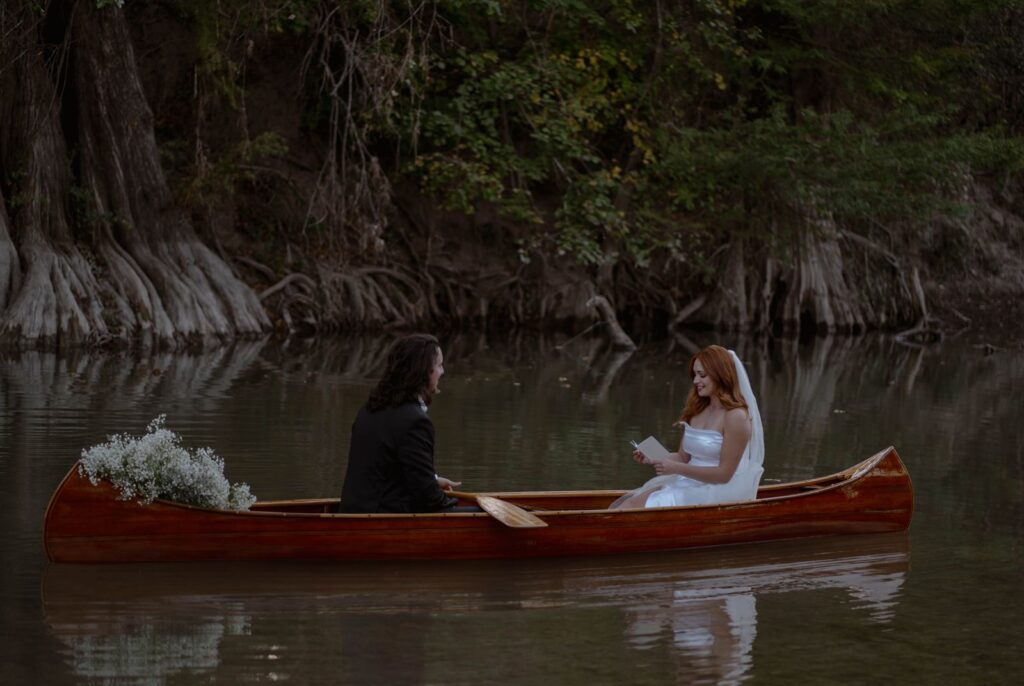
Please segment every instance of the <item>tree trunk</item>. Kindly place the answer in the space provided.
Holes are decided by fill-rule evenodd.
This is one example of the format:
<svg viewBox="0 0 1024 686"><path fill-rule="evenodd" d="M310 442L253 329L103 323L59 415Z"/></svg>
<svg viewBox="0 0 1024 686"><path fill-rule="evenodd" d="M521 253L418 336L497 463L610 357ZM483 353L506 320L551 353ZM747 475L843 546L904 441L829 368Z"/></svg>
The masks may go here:
<svg viewBox="0 0 1024 686"><path fill-rule="evenodd" d="M115 8L97 9L92 1L75 2L69 27L74 49L81 182L96 215L105 218L95 239L115 286L137 315L138 328L154 332L159 338L183 340L261 333L270 326L257 296L232 273L231 269L200 240L182 212L173 207L155 139L152 113L145 98L136 68L134 53L122 10Z"/></svg>
<svg viewBox="0 0 1024 686"><path fill-rule="evenodd" d="M20 13L14 23L2 28L10 30L0 56L7 66L2 83L5 96L0 139L0 158L15 188L10 216L11 228L3 227L0 236L0 265L7 265L0 278L4 283L3 311L0 320L0 338L17 342L35 341L54 346L63 340L82 341L108 335L100 300L100 288L88 264L74 242L67 220L66 205L70 187L67 158L56 106L57 100L36 39L36 22L29 20L29 6L22 2L12 14ZM21 256L9 254L14 245Z"/></svg>
<svg viewBox="0 0 1024 686"><path fill-rule="evenodd" d="M751 327L751 314L747 294L747 284L748 278L743 238L734 237L727 250L726 262L714 293L705 307L710 313L710 321L717 328L739 331L748 331Z"/></svg>
<svg viewBox="0 0 1024 686"><path fill-rule="evenodd" d="M811 327L822 333L863 331L865 326L858 295L848 284L841 250L837 240L837 232L834 222L829 217L816 217L813 221L817 224L812 230L803 232L796 266L790 277L793 286L788 289L782 309L782 323L785 328L800 329Z"/></svg>
<svg viewBox="0 0 1024 686"><path fill-rule="evenodd" d="M4 312L13 293L18 290L21 278L21 269L18 254L10 235L10 224L7 213L2 188L0 188L0 312Z"/></svg>
<svg viewBox="0 0 1024 686"><path fill-rule="evenodd" d="M696 321L727 330L746 331L765 331L774 324L781 324L783 329L796 332L811 329L821 333L864 331L865 325L862 298L849 284L835 226L830 218L814 215L801 220L814 225L800 230L792 261L785 265L766 254L759 263L754 261L759 256L747 254L744 239L737 237L730 244L716 289L696 317Z"/></svg>
<svg viewBox="0 0 1024 686"><path fill-rule="evenodd" d="M19 0L0 11L0 56L3 66L0 70L0 157L8 186L0 196L0 340L21 344L60 345L152 336L161 342L177 343L260 333L270 326L257 296L196 235L183 213L174 208L155 142L152 114L144 97L123 12L117 8L96 9L95 0L67 0L63 15L48 10L48 22L64 25L68 62L54 61L65 70L53 75L45 67L37 3ZM60 113L63 105L64 124L75 137L78 178L73 181ZM68 220L72 183L83 189L84 207L77 207L78 236ZM74 85L59 91L53 84L67 81ZM89 259L82 253L82 245L90 247Z"/></svg>

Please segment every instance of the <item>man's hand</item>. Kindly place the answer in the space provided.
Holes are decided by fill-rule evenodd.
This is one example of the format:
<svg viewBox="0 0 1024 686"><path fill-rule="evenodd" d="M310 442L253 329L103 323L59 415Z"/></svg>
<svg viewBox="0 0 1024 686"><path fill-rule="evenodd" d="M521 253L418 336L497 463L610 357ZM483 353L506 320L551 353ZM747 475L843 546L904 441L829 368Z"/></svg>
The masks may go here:
<svg viewBox="0 0 1024 686"><path fill-rule="evenodd" d="M440 476L436 476L437 483L443 490L450 491L456 487L460 486L462 482L453 481L444 477Z"/></svg>

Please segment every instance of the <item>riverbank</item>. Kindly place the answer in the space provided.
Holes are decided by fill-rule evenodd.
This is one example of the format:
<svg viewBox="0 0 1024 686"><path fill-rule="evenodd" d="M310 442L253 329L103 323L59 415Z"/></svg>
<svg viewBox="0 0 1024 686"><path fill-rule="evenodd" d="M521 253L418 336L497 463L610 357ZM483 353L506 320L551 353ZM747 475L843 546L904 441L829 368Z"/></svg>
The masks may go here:
<svg viewBox="0 0 1024 686"><path fill-rule="evenodd" d="M945 338L964 341L986 352L1005 350L1024 352L1024 288L1008 278L989 278L935 285L928 297L933 306L933 316L940 321Z"/></svg>
<svg viewBox="0 0 1024 686"><path fill-rule="evenodd" d="M1020 67L991 46L1024 46L1024 9L975 9L947 0L925 15L903 8L728 4L660 6L618 2L522 9L512 3L437 5L432 13L401 5L255 3L131 3L70 0L40 10L21 0L0 17L0 85L7 96L0 104L0 342L17 347L194 347L275 333L303 337L400 329L579 332L602 317L634 336L663 336L681 326L801 335L920 329L926 339L959 333L989 347L1020 346L1016 323L1024 275L1024 143ZM978 273L1006 281L977 283ZM812 49L802 36L822 38Z"/></svg>

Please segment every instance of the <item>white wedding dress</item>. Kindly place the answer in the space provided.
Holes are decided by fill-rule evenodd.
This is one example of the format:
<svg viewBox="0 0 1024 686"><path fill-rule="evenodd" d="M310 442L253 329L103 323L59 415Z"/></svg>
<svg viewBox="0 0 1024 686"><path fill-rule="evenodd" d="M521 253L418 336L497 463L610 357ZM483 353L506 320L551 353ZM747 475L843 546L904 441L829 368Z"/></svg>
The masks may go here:
<svg viewBox="0 0 1024 686"><path fill-rule="evenodd" d="M647 508L713 504L754 500L763 471L764 446L763 429L759 411L744 367L734 352L730 350L739 383L739 389L748 406L747 410L751 421L751 436L732 477L725 483L710 483L679 475L664 475L653 478L638 489L629 492L612 503L610 510L618 507L626 500L642 494L648 495L643 506ZM691 456L690 465L709 467L718 467L724 436L715 430L697 429L684 422L684 431L680 449Z"/></svg>
<svg viewBox="0 0 1024 686"><path fill-rule="evenodd" d="M712 504L752 500L755 498L763 467L753 465L746 454L741 459L731 479L725 483L709 483L678 475L652 478L640 491L649 490L650 494L645 503L646 508ZM691 456L690 465L704 467L718 467L723 440L722 434L713 430L697 429L685 423L681 449Z"/></svg>

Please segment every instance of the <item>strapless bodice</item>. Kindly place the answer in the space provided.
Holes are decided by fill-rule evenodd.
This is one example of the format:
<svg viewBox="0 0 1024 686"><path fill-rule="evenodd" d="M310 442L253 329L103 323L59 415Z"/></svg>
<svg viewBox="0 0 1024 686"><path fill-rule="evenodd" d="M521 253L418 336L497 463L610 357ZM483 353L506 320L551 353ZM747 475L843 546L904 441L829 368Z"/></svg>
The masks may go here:
<svg viewBox="0 0 1024 686"><path fill-rule="evenodd" d="M696 429L684 421L683 425L685 429L682 444L682 449L691 456L691 464L699 466L716 466L719 462L723 441L723 435L717 431L705 429Z"/></svg>

